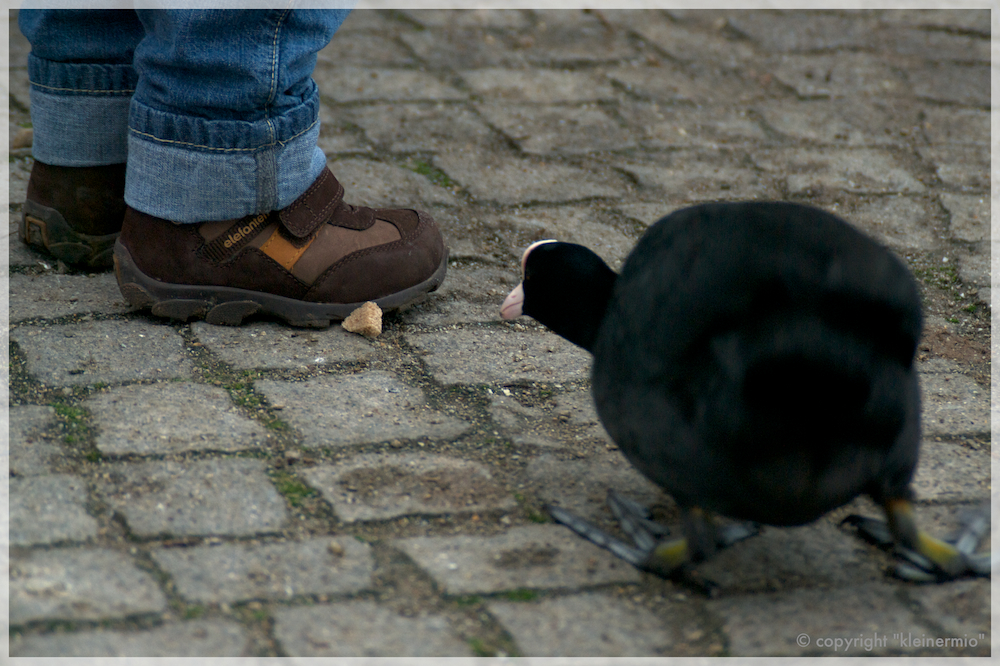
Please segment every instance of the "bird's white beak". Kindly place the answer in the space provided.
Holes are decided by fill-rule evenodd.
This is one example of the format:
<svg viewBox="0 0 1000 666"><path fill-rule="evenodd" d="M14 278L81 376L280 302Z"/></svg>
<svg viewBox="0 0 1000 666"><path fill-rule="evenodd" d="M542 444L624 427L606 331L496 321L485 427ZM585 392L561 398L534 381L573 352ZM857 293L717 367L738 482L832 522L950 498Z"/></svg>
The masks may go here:
<svg viewBox="0 0 1000 666"><path fill-rule="evenodd" d="M503 319L511 319L516 318L522 315L522 306L524 298L523 284L519 284L505 299L502 305L500 314Z"/></svg>

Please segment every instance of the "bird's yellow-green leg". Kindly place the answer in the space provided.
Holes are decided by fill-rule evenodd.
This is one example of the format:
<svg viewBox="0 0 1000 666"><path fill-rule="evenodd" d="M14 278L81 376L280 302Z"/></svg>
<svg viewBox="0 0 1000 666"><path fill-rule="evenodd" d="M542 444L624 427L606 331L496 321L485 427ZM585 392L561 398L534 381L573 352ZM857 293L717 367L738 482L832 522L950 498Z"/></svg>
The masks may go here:
<svg viewBox="0 0 1000 666"><path fill-rule="evenodd" d="M706 558L717 548L724 548L758 533L758 525L746 523L727 523L718 527L709 515L697 508L685 509L684 514L684 537L669 539L662 538L671 531L650 519L647 510L636 502L609 490L608 505L623 530L633 541L635 545L630 545L601 530L558 506L546 505L545 509L557 523L564 525L592 543L608 550L620 558L638 568L666 578L671 578L683 573L687 564Z"/></svg>
<svg viewBox="0 0 1000 666"><path fill-rule="evenodd" d="M690 560L687 537L680 537L659 543L650 553L643 566L647 570L662 577L671 577L683 568Z"/></svg>
<svg viewBox="0 0 1000 666"><path fill-rule="evenodd" d="M892 499L885 502L888 526L897 544L909 549L925 557L944 573L951 577L959 576L967 570L969 565L965 556L952 545L931 536L917 527L912 503L905 499Z"/></svg>
<svg viewBox="0 0 1000 666"><path fill-rule="evenodd" d="M669 576L677 572L687 564L705 559L713 553L716 547L715 527L711 516L696 506L685 510L683 517L685 536L660 542L650 553L646 565L649 570L662 576Z"/></svg>

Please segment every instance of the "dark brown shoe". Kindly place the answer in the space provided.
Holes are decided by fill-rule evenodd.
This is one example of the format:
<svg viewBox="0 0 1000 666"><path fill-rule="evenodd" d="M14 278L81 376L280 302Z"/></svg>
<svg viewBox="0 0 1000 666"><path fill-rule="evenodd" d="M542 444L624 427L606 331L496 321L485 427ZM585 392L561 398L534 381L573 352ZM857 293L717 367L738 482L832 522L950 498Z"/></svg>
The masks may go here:
<svg viewBox="0 0 1000 666"><path fill-rule="evenodd" d="M214 324L238 325L251 314L278 316L293 326L326 327L333 320L341 320L366 301L375 301L384 311L398 308L437 288L445 277L448 252L434 219L421 211L362 208L343 204L343 188L328 168L300 198L280 211L232 220L194 224L177 224L127 208L121 236L114 247L116 276L123 294L134 307L151 309L154 315L178 319L203 318Z"/></svg>
<svg viewBox="0 0 1000 666"><path fill-rule="evenodd" d="M28 245L45 251L70 266L95 270L108 270L112 265L113 247L121 229L126 207L124 202L125 164L91 167L66 167L54 166L35 161L30 177L19 230L20 237Z"/></svg>

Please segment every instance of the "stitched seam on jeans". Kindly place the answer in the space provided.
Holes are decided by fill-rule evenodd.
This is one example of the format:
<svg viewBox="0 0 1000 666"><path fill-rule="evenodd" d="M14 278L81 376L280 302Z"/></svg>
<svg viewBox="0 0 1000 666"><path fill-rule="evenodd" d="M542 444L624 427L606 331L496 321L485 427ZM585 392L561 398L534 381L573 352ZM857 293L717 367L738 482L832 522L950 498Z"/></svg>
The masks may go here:
<svg viewBox="0 0 1000 666"><path fill-rule="evenodd" d="M268 105L273 104L277 89L278 55L278 40L282 25L291 10L285 10L281 15L275 28L272 44L272 62L271 85L268 98Z"/></svg>
<svg viewBox="0 0 1000 666"><path fill-rule="evenodd" d="M95 89L83 89L69 88L55 87L33 82L28 82L33 86L49 90L71 92L94 93L117 94L132 94L136 91L133 89L117 90Z"/></svg>
<svg viewBox="0 0 1000 666"><path fill-rule="evenodd" d="M171 144L201 148L212 151L225 152L251 152L277 145L284 145L303 135L313 128L319 122L318 118L314 122L300 132L291 137L285 141L276 141L253 148L220 148L188 142L173 140L162 139L151 134L139 131L133 128L129 128L130 132L147 138L158 143Z"/></svg>

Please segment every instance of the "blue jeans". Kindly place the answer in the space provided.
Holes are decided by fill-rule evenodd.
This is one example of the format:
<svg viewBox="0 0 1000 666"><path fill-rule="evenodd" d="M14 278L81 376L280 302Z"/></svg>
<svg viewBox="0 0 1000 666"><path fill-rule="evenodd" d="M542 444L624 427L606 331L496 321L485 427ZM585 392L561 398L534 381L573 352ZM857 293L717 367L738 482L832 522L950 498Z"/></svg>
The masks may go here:
<svg viewBox="0 0 1000 666"><path fill-rule="evenodd" d="M312 76L318 51L326 46L351 10L20 10L19 27L33 47L28 60L35 159L55 166L93 166L126 163L125 203L138 211L177 222L196 222L236 218L287 207L313 183L327 163L318 145L320 96Z"/></svg>

